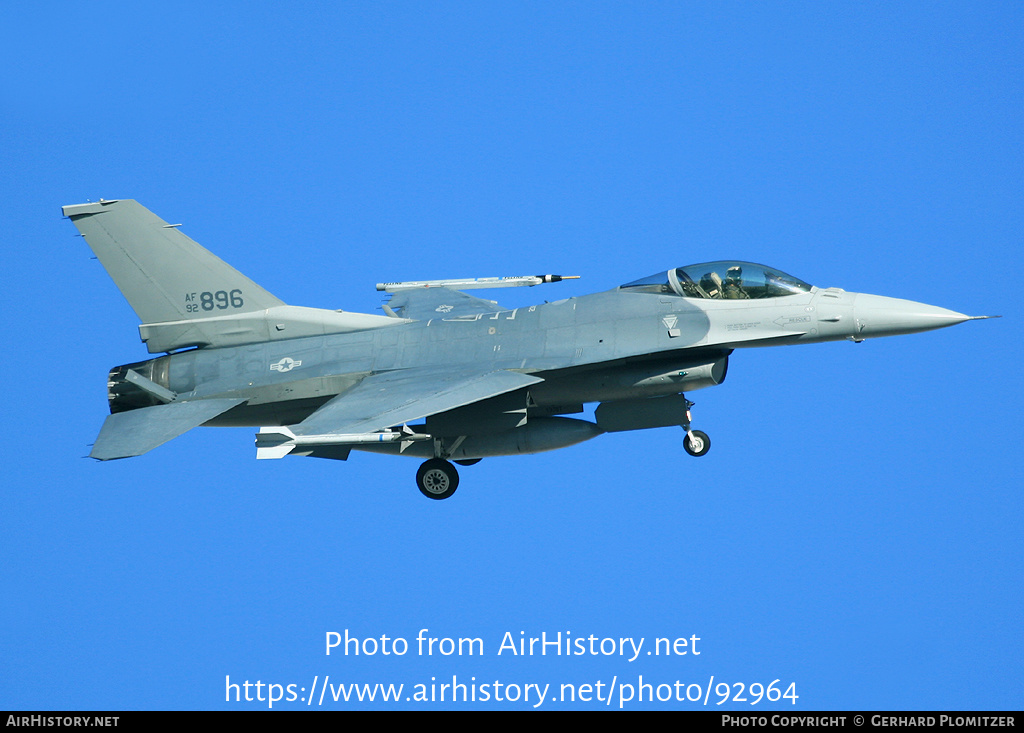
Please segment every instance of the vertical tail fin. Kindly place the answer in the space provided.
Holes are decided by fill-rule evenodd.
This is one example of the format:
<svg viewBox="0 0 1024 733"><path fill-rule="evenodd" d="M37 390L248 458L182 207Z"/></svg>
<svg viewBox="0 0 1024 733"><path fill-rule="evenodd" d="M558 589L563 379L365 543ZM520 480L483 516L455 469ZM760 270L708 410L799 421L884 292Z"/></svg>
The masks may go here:
<svg viewBox="0 0 1024 733"><path fill-rule="evenodd" d="M252 312L283 305L283 302L166 222L132 199L64 206L62 212L75 224L143 324L190 320Z"/></svg>
<svg viewBox="0 0 1024 733"><path fill-rule="evenodd" d="M408 321L400 318L287 305L176 229L133 200L103 201L62 207L63 213L74 223L142 322L138 329L151 354L191 347L224 347L396 326Z"/></svg>

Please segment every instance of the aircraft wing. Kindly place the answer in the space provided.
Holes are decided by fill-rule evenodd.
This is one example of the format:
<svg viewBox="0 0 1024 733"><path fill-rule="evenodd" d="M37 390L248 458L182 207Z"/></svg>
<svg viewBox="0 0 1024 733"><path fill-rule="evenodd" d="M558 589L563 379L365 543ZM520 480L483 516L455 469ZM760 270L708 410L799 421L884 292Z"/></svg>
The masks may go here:
<svg viewBox="0 0 1024 733"><path fill-rule="evenodd" d="M503 370L487 371L431 367L399 370L368 376L351 389L334 397L302 422L291 428L296 435L316 435L368 433L404 424L541 382L541 378L521 373Z"/></svg>
<svg viewBox="0 0 1024 733"><path fill-rule="evenodd" d="M451 288L434 287L399 291L387 304L399 317L420 320L461 317L495 313L506 310L493 301L477 298Z"/></svg>

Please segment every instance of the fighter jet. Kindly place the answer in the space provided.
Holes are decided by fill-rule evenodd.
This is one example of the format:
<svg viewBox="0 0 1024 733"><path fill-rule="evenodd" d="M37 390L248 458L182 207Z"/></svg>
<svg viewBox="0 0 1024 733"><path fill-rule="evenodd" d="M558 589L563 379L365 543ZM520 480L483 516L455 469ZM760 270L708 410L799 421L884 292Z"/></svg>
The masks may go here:
<svg viewBox="0 0 1024 733"><path fill-rule="evenodd" d="M460 483L454 463L467 466L489 457L529 454L565 447L608 433L675 426L684 430L683 449L692 456L704 456L712 445L706 433L693 428L690 392L723 383L735 349L909 334L949 326L977 318L918 302L816 287L777 269L749 262L719 261L668 269L603 292L510 310L464 290L538 285L576 277L555 275L381 283L376 288L391 297L378 315L288 305L133 200L103 200L62 207L137 314L141 339L156 358L112 368L107 383L110 412L89 455L102 461L141 455L197 426L256 426L256 458L277 459L290 455L346 460L354 449L423 458L415 479L422 494L434 500L450 498ZM596 402L594 421L571 417Z"/></svg>

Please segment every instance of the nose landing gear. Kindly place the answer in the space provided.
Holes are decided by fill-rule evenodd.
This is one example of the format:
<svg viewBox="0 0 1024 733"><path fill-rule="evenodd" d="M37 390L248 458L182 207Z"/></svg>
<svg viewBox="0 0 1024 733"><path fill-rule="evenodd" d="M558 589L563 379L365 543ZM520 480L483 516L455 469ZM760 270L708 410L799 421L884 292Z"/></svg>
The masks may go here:
<svg viewBox="0 0 1024 733"><path fill-rule="evenodd" d="M684 448L688 454L697 457L705 455L710 450L710 439L707 434L702 431L696 430L689 430L684 439Z"/></svg>
<svg viewBox="0 0 1024 733"><path fill-rule="evenodd" d="M684 448L689 455L697 457L705 455L710 450L711 442L709 436L703 431L691 429L692 414L690 408L696 403L686 400L685 421L681 427L687 432L683 442Z"/></svg>

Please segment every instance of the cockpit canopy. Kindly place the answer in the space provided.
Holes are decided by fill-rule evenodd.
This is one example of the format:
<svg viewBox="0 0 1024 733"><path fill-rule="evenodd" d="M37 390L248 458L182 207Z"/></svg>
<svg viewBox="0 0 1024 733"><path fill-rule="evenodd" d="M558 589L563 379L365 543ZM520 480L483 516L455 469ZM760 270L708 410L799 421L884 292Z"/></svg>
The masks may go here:
<svg viewBox="0 0 1024 733"><path fill-rule="evenodd" d="M690 298L713 299L755 299L779 297L810 292L812 286L786 273L754 263L731 261L720 261L677 268L622 285L621 289L632 291L671 294Z"/></svg>

